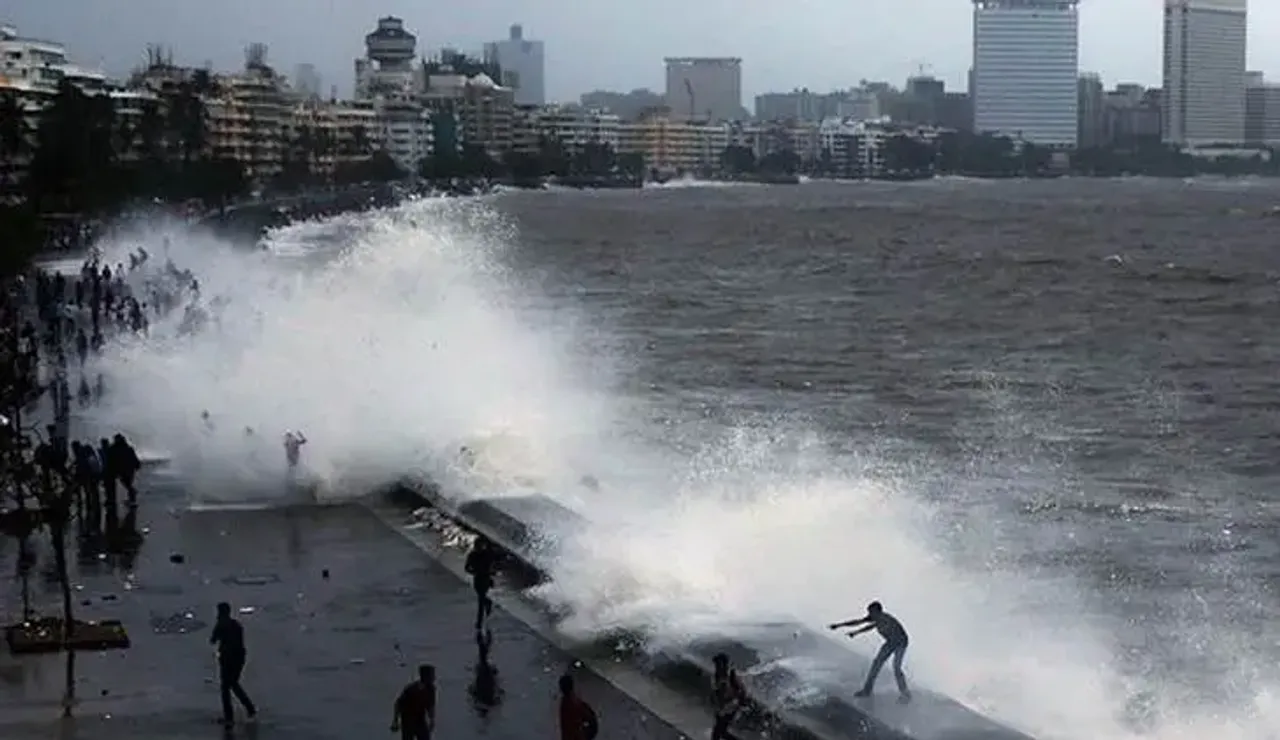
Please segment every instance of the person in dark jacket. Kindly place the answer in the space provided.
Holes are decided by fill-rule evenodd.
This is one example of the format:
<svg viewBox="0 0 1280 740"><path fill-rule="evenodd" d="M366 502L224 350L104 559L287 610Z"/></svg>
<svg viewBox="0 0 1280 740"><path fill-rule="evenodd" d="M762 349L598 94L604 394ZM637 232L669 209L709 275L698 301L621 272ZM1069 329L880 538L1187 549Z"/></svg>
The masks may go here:
<svg viewBox="0 0 1280 740"><path fill-rule="evenodd" d="M391 732L401 732L402 740L430 740L436 719L436 693L435 668L430 665L421 665L418 670L418 679L407 685L398 696L394 704Z"/></svg>
<svg viewBox="0 0 1280 740"><path fill-rule="evenodd" d="M559 710L560 730L561 740L593 740L597 737L599 729L597 716L592 707L577 695L573 676L563 675L559 680L559 687L561 694Z"/></svg>
<svg viewBox="0 0 1280 740"><path fill-rule="evenodd" d="M730 732L729 728L741 709L746 696L745 690L735 670L731 667L729 657L724 653L717 653L713 658L713 690L712 695L715 718L711 736L711 740L737 740L737 737Z"/></svg>
<svg viewBox="0 0 1280 740"><path fill-rule="evenodd" d="M258 715L255 705L240 684L240 679L247 660L247 652L243 627L239 621L232 617L230 603L222 602L217 605L215 625L210 638L210 644L217 645L220 689L223 717L222 722L228 726L234 723L234 713L231 697L234 696L244 708L250 721Z"/></svg>
<svg viewBox="0 0 1280 740"><path fill-rule="evenodd" d="M472 576L473 587L477 597L477 609L474 629L481 631L494 606L488 595L493 585L497 565L498 553L489 540L482 535L478 535L465 562L465 571Z"/></svg>
<svg viewBox="0 0 1280 740"><path fill-rule="evenodd" d="M113 438L111 450L111 466L115 476L125 488L129 505L137 505L137 490L135 486L135 476L141 468L141 462L134 448L128 442L123 434L116 434Z"/></svg>
<svg viewBox="0 0 1280 740"><path fill-rule="evenodd" d="M111 443L107 438L101 438L99 442L98 455L101 467L101 477L104 500L104 510L107 531L113 533L118 529L119 517L116 482L118 477L115 471L115 463Z"/></svg>

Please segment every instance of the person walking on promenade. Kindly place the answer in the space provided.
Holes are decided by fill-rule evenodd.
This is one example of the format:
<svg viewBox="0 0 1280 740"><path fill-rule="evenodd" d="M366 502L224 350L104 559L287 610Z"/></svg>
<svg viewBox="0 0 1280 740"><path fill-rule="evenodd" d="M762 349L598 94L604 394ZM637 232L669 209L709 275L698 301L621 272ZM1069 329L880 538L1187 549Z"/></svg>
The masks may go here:
<svg viewBox="0 0 1280 740"><path fill-rule="evenodd" d="M238 620L232 617L230 603L222 602L217 605L216 621L209 643L216 645L218 650L219 677L221 700L223 715L222 722L228 726L234 724L234 713L231 698L233 694L245 710L250 721L256 718L257 712L255 705L240 684L240 679L247 660L247 653L243 627Z"/></svg>
<svg viewBox="0 0 1280 740"><path fill-rule="evenodd" d="M139 458L135 449L127 440L123 434L117 433L113 437L110 455L110 465L115 477L125 489L127 497L127 501L130 506L136 505L138 493L135 484L135 479L142 466Z"/></svg>
<svg viewBox="0 0 1280 740"><path fill-rule="evenodd" d="M394 703L391 731L400 733L403 740L430 740L436 721L436 696L435 667L430 665L421 665L418 669L418 679L406 685Z"/></svg>

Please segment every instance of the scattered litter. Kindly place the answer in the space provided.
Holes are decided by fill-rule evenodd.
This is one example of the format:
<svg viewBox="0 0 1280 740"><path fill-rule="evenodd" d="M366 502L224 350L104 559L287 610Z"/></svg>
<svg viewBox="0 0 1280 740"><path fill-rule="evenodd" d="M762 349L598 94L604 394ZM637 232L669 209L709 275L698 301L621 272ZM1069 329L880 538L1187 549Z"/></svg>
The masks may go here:
<svg viewBox="0 0 1280 740"><path fill-rule="evenodd" d="M101 596L101 600L105 602L112 602L116 601L118 597L113 594L108 594Z"/></svg>
<svg viewBox="0 0 1280 740"><path fill-rule="evenodd" d="M250 586L265 585L277 583L281 580L279 576L275 574L261 574L259 575L251 575L235 576L224 579L224 583L235 585L246 585Z"/></svg>
<svg viewBox="0 0 1280 740"><path fill-rule="evenodd" d="M185 556L179 553L172 553L169 558L170 562L174 564L181 564L185 562Z"/></svg>
<svg viewBox="0 0 1280 740"><path fill-rule="evenodd" d="M247 615L255 613L255 607L246 606L238 608L238 612L243 615Z"/></svg>
<svg viewBox="0 0 1280 740"><path fill-rule="evenodd" d="M206 622L198 619L190 612L162 615L153 614L150 619L150 625L154 633L163 635L184 634L201 630L208 626Z"/></svg>
<svg viewBox="0 0 1280 740"><path fill-rule="evenodd" d="M348 661L353 665L362 665L366 662L365 659L359 658L355 658Z"/></svg>

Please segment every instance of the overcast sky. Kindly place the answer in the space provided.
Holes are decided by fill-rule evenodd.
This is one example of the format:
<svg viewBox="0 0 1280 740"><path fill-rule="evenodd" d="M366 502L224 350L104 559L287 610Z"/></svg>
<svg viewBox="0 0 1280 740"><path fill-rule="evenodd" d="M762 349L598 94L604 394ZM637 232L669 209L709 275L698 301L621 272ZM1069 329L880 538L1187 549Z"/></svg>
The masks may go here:
<svg viewBox="0 0 1280 740"><path fill-rule="evenodd" d="M526 37L546 42L548 96L571 101L591 89L628 90L642 86L662 91L664 56L742 56L746 104L755 93L804 87L822 91L856 85L861 78L901 83L921 66L962 90L971 58L971 3L967 0L509 0L49 0L0 0L0 21L16 24L22 34L64 42L76 62L120 74L141 61L147 43L160 42L172 47L178 62L228 69L241 66L244 46L253 41L270 45L269 61L290 76L299 62L315 63L325 84L349 93L352 86L352 59L362 54L363 35L374 28L378 15L399 15L419 38L419 52L447 45L478 52L483 42L504 38L511 23L523 23ZM1162 0L1082 0L1081 70L1101 72L1108 83L1123 81L1160 84ZM1280 78L1280 0L1254 0L1251 4L1249 66Z"/></svg>

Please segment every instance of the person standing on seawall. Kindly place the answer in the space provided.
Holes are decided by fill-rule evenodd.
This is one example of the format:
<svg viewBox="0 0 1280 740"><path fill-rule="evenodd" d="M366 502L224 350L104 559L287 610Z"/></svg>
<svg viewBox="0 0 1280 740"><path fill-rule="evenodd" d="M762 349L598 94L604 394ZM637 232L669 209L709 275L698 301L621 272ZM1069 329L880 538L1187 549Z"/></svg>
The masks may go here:
<svg viewBox="0 0 1280 740"><path fill-rule="evenodd" d="M853 637L873 629L877 630L885 641L874 659L868 672L864 687L854 695L861 698L871 696L878 674L887 660L892 656L894 674L900 694L900 701L905 703L912 698L901 666L910 641L905 629L897 619L884 610L880 602L874 601L867 606L867 616L829 625L829 629L835 630L845 627L860 626L860 628L849 633L848 637Z"/></svg>
<svg viewBox="0 0 1280 740"><path fill-rule="evenodd" d="M286 431L284 438L284 445L288 470L291 476L293 475L300 462L300 455L301 447L307 443L307 440L301 432Z"/></svg>
<svg viewBox="0 0 1280 740"><path fill-rule="evenodd" d="M735 670L731 667L729 657L724 653L717 653L713 658L714 673L713 678L713 703L715 710L715 719L710 740L737 740L737 737L730 732L729 727L738 714L747 695Z"/></svg>
<svg viewBox="0 0 1280 740"><path fill-rule="evenodd" d="M250 721L256 718L257 712L255 705L241 686L240 679L247 660L247 651L245 643L243 625L231 616L230 603L222 602L217 605L216 622L209 642L218 648L219 679L224 725L231 726L234 721L234 712L231 698L233 694L244 708Z"/></svg>

